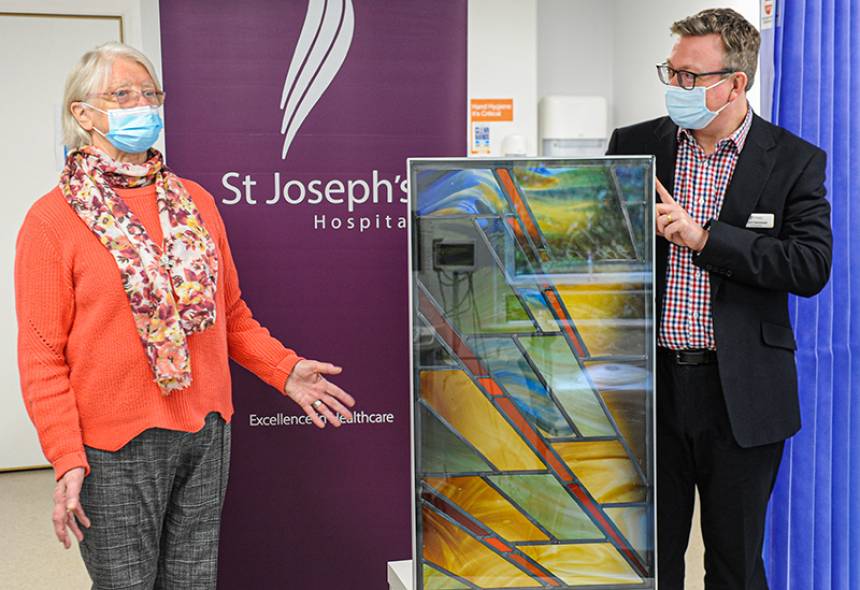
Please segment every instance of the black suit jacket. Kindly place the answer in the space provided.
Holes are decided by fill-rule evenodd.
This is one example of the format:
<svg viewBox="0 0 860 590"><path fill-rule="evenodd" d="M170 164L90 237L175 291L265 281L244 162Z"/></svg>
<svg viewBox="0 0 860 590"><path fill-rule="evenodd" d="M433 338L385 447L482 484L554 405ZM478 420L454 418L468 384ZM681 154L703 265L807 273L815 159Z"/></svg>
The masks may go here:
<svg viewBox="0 0 860 590"><path fill-rule="evenodd" d="M832 243L829 202L825 199L825 152L786 131L755 116L726 193L718 219L710 221L708 242L699 256L690 252L695 264L709 272L713 320L720 379L734 436L739 445L749 447L785 440L801 428L794 353L796 346L788 310L788 293L809 297L822 290L830 276ZM656 156L657 177L673 195L678 128L667 116L614 131L607 154ZM656 241L656 286L658 330L666 281L669 243L659 236ZM750 213L774 214L773 229L746 229Z"/></svg>

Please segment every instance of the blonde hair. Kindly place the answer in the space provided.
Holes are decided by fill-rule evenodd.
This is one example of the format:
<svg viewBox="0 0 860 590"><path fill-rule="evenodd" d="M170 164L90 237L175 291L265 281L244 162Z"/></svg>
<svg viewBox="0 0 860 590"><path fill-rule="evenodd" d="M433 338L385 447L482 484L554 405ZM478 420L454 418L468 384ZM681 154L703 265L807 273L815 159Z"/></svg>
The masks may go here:
<svg viewBox="0 0 860 590"><path fill-rule="evenodd" d="M757 63L760 44L760 35L757 29L737 12L731 9L707 9L674 23L671 28L671 32L680 36L702 36L712 34L720 34L725 54L723 66L728 69L738 72L743 72L748 76L747 91L752 87L757 69Z"/></svg>
<svg viewBox="0 0 860 590"><path fill-rule="evenodd" d="M154 82L158 91L162 89L151 62L144 54L134 48L118 42L110 42L101 45L85 53L74 67L66 79L62 110L62 124L65 144L71 150L91 143L90 134L81 127L71 112L70 106L73 102L86 101L88 96L102 91L110 76L113 62L120 57L140 64L145 68Z"/></svg>

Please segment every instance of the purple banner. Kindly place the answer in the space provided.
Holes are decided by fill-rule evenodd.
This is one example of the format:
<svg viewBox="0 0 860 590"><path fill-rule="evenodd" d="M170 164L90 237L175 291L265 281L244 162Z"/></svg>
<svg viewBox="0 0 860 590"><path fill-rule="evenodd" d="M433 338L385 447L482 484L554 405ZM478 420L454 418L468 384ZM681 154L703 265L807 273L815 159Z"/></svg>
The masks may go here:
<svg viewBox="0 0 860 590"><path fill-rule="evenodd" d="M345 368L336 382L358 399L355 423L321 431L298 420L304 412L242 368L234 366L233 459L222 527L219 589L379 590L386 587L386 561L411 558L409 366L406 157L464 155L466 120L466 0L431 2L424 0L257 0L242 2L185 1L160 3L168 162L179 175L199 182L215 196L228 229L244 297L258 319L279 339L305 357L333 361Z"/></svg>

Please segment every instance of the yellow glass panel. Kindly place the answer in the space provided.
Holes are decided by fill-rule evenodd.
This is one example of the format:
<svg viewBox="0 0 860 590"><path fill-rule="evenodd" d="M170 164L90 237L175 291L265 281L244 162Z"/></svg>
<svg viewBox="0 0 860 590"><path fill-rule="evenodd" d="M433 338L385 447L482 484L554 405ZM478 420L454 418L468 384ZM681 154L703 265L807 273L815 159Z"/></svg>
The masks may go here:
<svg viewBox="0 0 860 590"><path fill-rule="evenodd" d="M592 356L625 354L634 355L645 355L645 297L641 285L619 284L567 284L557 286L558 292L589 352Z"/></svg>
<svg viewBox="0 0 860 590"><path fill-rule="evenodd" d="M553 446L562 458L570 467L582 483L599 503L641 502L645 500L646 490L633 464L619 441L590 441L586 442L558 443Z"/></svg>
<svg viewBox="0 0 860 590"><path fill-rule="evenodd" d="M548 541L548 537L506 499L479 477L456 477L452 478L426 478L425 482L509 542L532 541Z"/></svg>
<svg viewBox="0 0 860 590"><path fill-rule="evenodd" d="M441 371L421 371L420 376L421 397L459 433L473 445L500 470L533 470L546 469L545 465L531 450L517 433L463 371L457 370L445 370Z"/></svg>
<svg viewBox="0 0 860 590"><path fill-rule="evenodd" d="M433 568L424 564L423 570L424 590L468 590L468 586Z"/></svg>
<svg viewBox="0 0 860 590"><path fill-rule="evenodd" d="M423 511L423 555L424 559L436 564L448 571L481 587L504 588L537 588L542 587L540 583L433 511L425 507Z"/></svg>
<svg viewBox="0 0 860 590"><path fill-rule="evenodd" d="M644 582L611 544L605 543L590 543L586 544L521 546L521 550L571 586L638 584Z"/></svg>

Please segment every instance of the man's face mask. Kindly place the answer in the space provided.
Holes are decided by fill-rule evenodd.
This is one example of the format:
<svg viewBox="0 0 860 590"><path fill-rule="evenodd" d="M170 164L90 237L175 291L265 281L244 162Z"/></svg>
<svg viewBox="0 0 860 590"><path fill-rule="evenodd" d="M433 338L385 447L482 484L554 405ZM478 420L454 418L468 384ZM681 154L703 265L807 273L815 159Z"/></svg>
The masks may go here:
<svg viewBox="0 0 860 590"><path fill-rule="evenodd" d="M666 86L665 93L665 101L668 115L679 127L696 130L706 128L731 102L727 103L715 112L707 108L706 95L707 91L725 82L728 78L724 79L710 86L704 87L695 87L689 90L676 86Z"/></svg>

